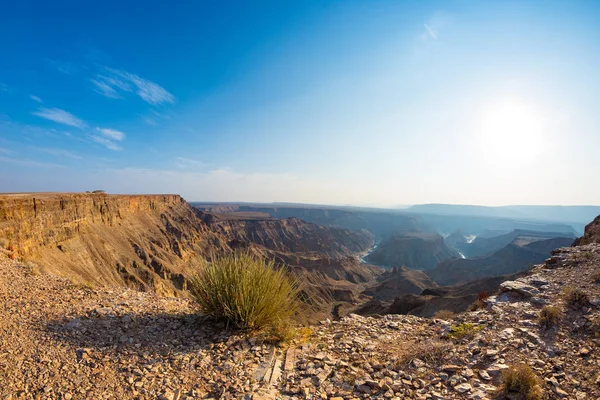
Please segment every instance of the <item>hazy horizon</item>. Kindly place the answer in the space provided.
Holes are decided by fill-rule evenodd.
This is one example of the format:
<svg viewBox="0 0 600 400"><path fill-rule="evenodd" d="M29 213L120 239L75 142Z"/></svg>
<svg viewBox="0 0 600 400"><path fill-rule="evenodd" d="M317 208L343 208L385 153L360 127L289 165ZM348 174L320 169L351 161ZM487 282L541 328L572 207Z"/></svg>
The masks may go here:
<svg viewBox="0 0 600 400"><path fill-rule="evenodd" d="M0 185L5 192L105 190L112 193L177 193L190 201L271 203L275 202L382 207L422 204L501 205L600 205L600 187L594 184L600 175L600 120L597 116L597 95L600 91L600 4L591 2L465 1L398 2L353 0L341 2L306 1L243 3L182 2L176 6L150 1L142 7L114 2L21 2L6 5L0 19L0 55Z"/></svg>

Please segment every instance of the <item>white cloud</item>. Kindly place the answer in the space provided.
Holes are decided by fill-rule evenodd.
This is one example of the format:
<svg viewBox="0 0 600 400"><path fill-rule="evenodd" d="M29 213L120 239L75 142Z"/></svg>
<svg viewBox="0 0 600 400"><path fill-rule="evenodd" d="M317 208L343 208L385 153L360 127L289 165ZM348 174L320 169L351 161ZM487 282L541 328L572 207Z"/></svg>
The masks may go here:
<svg viewBox="0 0 600 400"><path fill-rule="evenodd" d="M39 162L34 160L18 158L14 158L4 157L0 156L0 162L5 163L28 167L34 167L55 168L59 168L64 167L61 165L50 163Z"/></svg>
<svg viewBox="0 0 600 400"><path fill-rule="evenodd" d="M329 182L315 180L293 174L279 173L241 173L226 169L217 169L206 172L134 168L101 170L86 178L109 191L115 193L179 193L188 201L238 201L261 202L288 201L310 203L346 203L361 189L355 185L333 184Z"/></svg>
<svg viewBox="0 0 600 400"><path fill-rule="evenodd" d="M42 107L38 111L31 113L34 115L62 124L75 127L82 128L86 127L86 123L78 118L72 114L66 111L56 108L46 108Z"/></svg>
<svg viewBox="0 0 600 400"><path fill-rule="evenodd" d="M424 24L424 30L421 35L421 40L424 41L436 40L440 39L441 35L453 24L453 18L451 15L444 12L435 12Z"/></svg>
<svg viewBox="0 0 600 400"><path fill-rule="evenodd" d="M157 105L175 102L175 97L165 89L159 85L134 74L121 70L106 67L107 74L103 75L98 75L90 81L96 86L96 92L110 98L121 98L119 91L130 92L134 90L138 96L148 103L153 105Z"/></svg>
<svg viewBox="0 0 600 400"><path fill-rule="evenodd" d="M175 161L175 165L179 168L186 168L201 167L205 165L202 161L181 157L176 157Z"/></svg>
<svg viewBox="0 0 600 400"><path fill-rule="evenodd" d="M31 99L37 102L42 103L43 103L43 102L40 97L34 95L30 95L30 99Z"/></svg>
<svg viewBox="0 0 600 400"><path fill-rule="evenodd" d="M424 24L424 26L427 32L431 38L436 39L437 39L437 35L432 28L427 25L429 24Z"/></svg>
<svg viewBox="0 0 600 400"><path fill-rule="evenodd" d="M74 153L67 150L62 149L50 148L35 148L37 151L58 157L66 157L79 160L83 158L82 157Z"/></svg>
<svg viewBox="0 0 600 400"><path fill-rule="evenodd" d="M125 137L124 133L120 131L107 128L99 128L100 127L96 128L96 130L108 138L112 140L118 141L122 141Z"/></svg>
<svg viewBox="0 0 600 400"><path fill-rule="evenodd" d="M111 140L100 136L91 135L90 138L93 141L104 146L109 149L115 151L119 151L123 150L122 147L121 147Z"/></svg>
<svg viewBox="0 0 600 400"><path fill-rule="evenodd" d="M109 98L113 98L117 99L122 98L116 89L115 89L104 81L94 79L90 79L90 80L95 86L95 87L94 91L104 96Z"/></svg>

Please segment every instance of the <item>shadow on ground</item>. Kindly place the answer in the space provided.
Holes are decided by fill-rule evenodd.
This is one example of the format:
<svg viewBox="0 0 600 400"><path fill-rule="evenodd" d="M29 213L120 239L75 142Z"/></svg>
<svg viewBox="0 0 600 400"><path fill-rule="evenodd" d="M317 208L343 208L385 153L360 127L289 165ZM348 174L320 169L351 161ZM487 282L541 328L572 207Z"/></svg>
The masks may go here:
<svg viewBox="0 0 600 400"><path fill-rule="evenodd" d="M184 353L196 351L210 346L211 344L240 339L234 337L236 332L225 327L225 325L195 314L143 314L105 315L94 313L94 315L87 315L49 322L46 326L47 331L58 340L69 342L77 347L102 349L111 348L147 353Z"/></svg>

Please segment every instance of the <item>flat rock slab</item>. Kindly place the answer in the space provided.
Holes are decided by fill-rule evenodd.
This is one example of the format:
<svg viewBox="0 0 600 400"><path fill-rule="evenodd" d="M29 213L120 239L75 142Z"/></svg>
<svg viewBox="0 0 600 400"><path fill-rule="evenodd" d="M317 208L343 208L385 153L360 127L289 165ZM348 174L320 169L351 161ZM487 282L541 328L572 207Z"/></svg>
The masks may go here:
<svg viewBox="0 0 600 400"><path fill-rule="evenodd" d="M528 298L534 296L538 295L540 293L538 289L534 287L523 282L517 281L504 281L500 286L500 293L509 292L514 292Z"/></svg>

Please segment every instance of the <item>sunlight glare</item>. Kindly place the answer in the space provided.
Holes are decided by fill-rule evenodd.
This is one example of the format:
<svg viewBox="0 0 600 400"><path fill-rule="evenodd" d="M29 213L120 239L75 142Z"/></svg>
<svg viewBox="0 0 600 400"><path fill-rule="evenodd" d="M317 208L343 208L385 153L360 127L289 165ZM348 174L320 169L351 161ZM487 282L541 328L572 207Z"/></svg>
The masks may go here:
<svg viewBox="0 0 600 400"><path fill-rule="evenodd" d="M496 102L486 108L482 114L480 128L477 133L477 139L479 146L478 150L483 160L498 171L504 171L525 166L532 163L538 158L544 147L543 120L530 106L516 99L509 99Z"/></svg>

